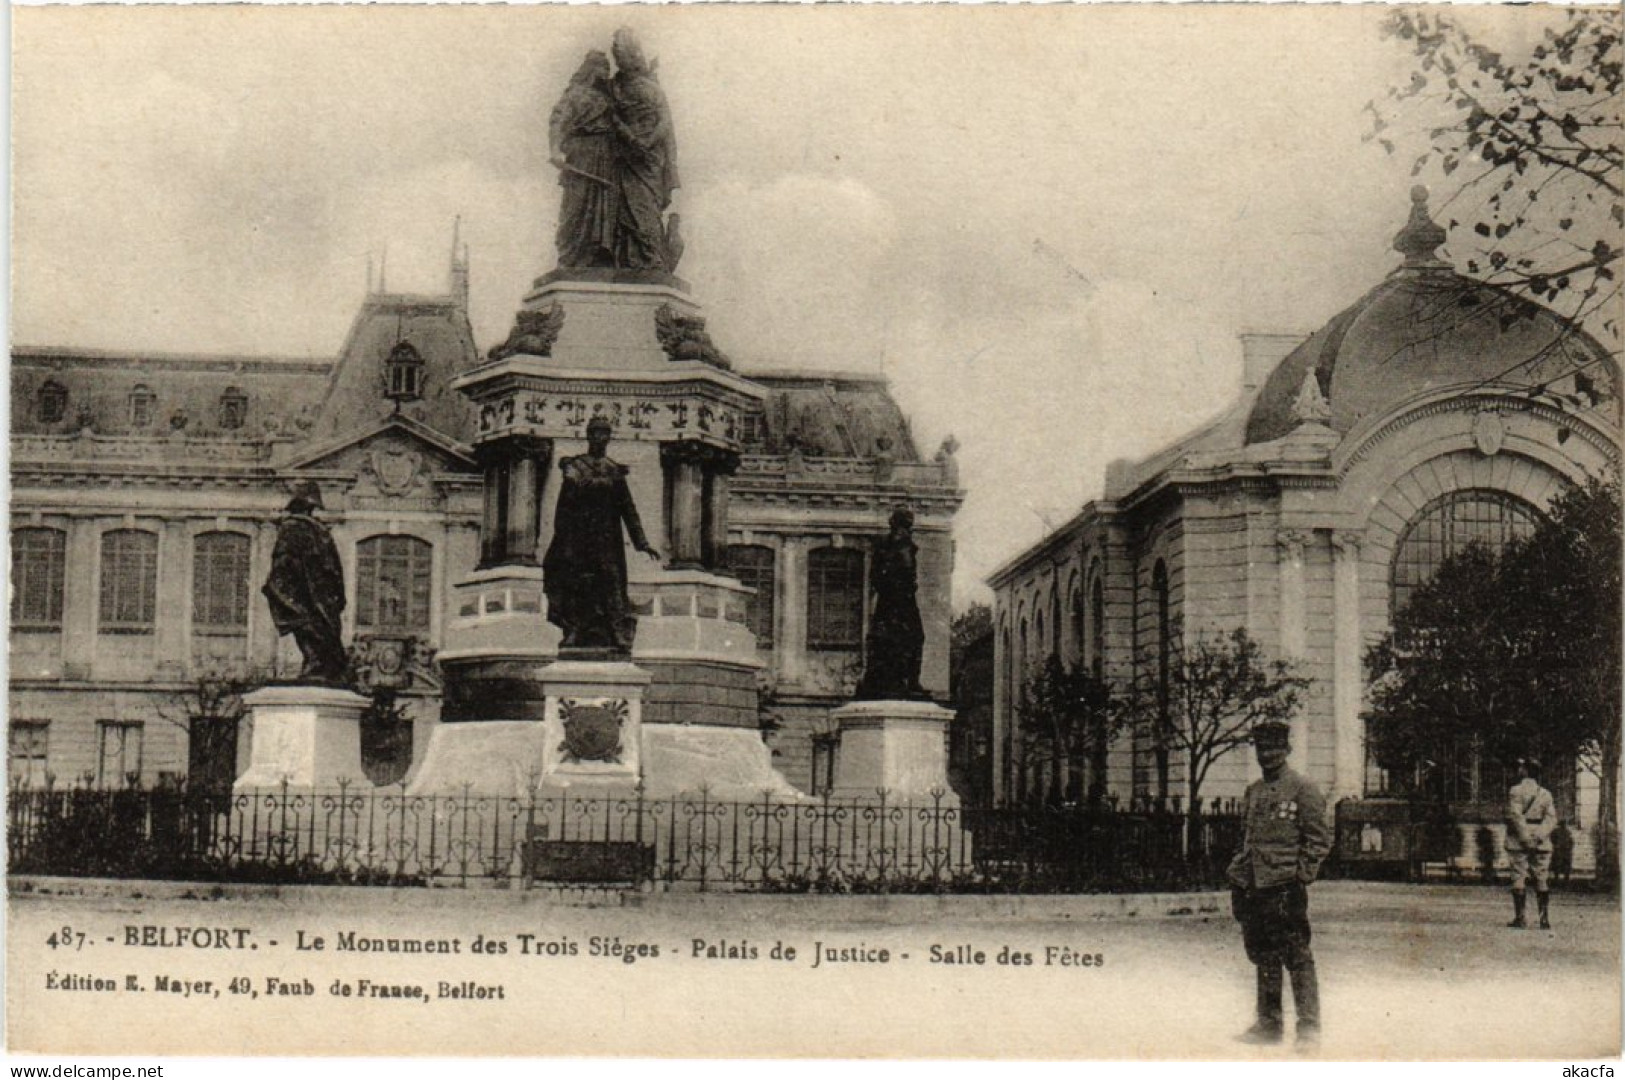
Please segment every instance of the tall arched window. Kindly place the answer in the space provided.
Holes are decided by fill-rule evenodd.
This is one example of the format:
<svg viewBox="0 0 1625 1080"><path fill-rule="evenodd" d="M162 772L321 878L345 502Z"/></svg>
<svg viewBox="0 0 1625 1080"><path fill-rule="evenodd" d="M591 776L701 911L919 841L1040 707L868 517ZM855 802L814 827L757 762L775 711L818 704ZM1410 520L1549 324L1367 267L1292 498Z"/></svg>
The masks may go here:
<svg viewBox="0 0 1625 1080"><path fill-rule="evenodd" d="M747 622L760 647L771 647L774 641L775 603L775 553L772 548L759 545L730 545L727 551L728 566L742 584L754 589L755 593L746 600Z"/></svg>
<svg viewBox="0 0 1625 1080"><path fill-rule="evenodd" d="M1156 612L1156 693L1158 730L1155 740L1155 755L1157 775L1157 797L1164 800L1168 794L1169 761L1168 730L1171 724L1170 697L1174 650L1169 578L1165 562L1159 559L1154 568L1152 586Z"/></svg>
<svg viewBox="0 0 1625 1080"><path fill-rule="evenodd" d="M1087 663L1086 618L1083 593L1074 579L1070 595L1070 623L1071 645L1075 661L1080 664Z"/></svg>
<svg viewBox="0 0 1625 1080"><path fill-rule="evenodd" d="M430 628L433 546L427 542L411 536L374 536L361 541L357 546L356 626L364 628L397 631L427 632Z"/></svg>
<svg viewBox="0 0 1625 1080"><path fill-rule="evenodd" d="M12 534L12 587L11 618L13 629L48 631L61 629L65 575L65 533L58 528L16 528Z"/></svg>
<svg viewBox="0 0 1625 1080"><path fill-rule="evenodd" d="M1031 659L1029 623L1025 614L1021 614L1018 626L1017 648L1015 653L1013 711L1018 712L1020 705L1025 699L1025 691L1027 667Z"/></svg>
<svg viewBox="0 0 1625 1080"><path fill-rule="evenodd" d="M862 639L864 568L864 554L858 549L826 547L812 550L808 555L808 601L807 644L811 649L853 651L861 649Z"/></svg>
<svg viewBox="0 0 1625 1080"><path fill-rule="evenodd" d="M1035 669L1038 665L1038 657L1049 655L1048 640L1046 636L1045 621L1043 612L1040 608L1034 615L1034 638L1033 642L1035 655L1030 662Z"/></svg>
<svg viewBox="0 0 1625 1080"><path fill-rule="evenodd" d="M61 422L66 416L68 400L68 392L65 386L53 379L45 382L38 391L37 408L37 416L40 422L49 424Z"/></svg>
<svg viewBox="0 0 1625 1080"><path fill-rule="evenodd" d="M101 543L100 628L103 632L122 633L151 633L155 621L158 538L155 533L134 529L120 529L103 534Z"/></svg>
<svg viewBox="0 0 1625 1080"><path fill-rule="evenodd" d="M1011 792L1013 769L1013 758L1012 753L1016 720L1014 699L1012 695L1012 673L1014 661L1010 631L1007 626L1000 631L999 666L998 673L1000 697L1003 706L1004 720L1002 735L1002 781L1004 796L1007 800Z"/></svg>
<svg viewBox="0 0 1625 1080"><path fill-rule="evenodd" d="M1087 658L1092 670L1098 678L1104 675L1105 629L1105 610L1102 577L1098 569L1093 574L1090 590L1090 628Z"/></svg>
<svg viewBox="0 0 1625 1080"><path fill-rule="evenodd" d="M1491 490L1469 489L1451 492L1432 501L1410 523L1395 548L1390 571L1391 587L1391 612L1398 612L1408 601L1415 588L1431 578L1445 559L1476 543L1496 553L1514 539L1529 535L1540 519L1540 512L1528 502L1506 493Z"/></svg>
<svg viewBox="0 0 1625 1080"><path fill-rule="evenodd" d="M1059 581L1056 582L1050 598L1052 637L1050 643L1049 656L1059 659L1061 655L1063 647L1062 637L1063 633L1062 598Z"/></svg>
<svg viewBox="0 0 1625 1080"><path fill-rule="evenodd" d="M250 542L246 536L230 532L207 532L199 535L194 542L193 577L193 632L207 634L238 634L246 632L248 621Z"/></svg>

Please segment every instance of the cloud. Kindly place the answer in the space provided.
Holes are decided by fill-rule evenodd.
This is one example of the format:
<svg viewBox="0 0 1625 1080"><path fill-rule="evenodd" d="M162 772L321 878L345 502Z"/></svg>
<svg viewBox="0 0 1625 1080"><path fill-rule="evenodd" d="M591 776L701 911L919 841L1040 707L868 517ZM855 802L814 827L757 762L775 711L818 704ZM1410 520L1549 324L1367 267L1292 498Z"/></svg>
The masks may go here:
<svg viewBox="0 0 1625 1080"><path fill-rule="evenodd" d="M878 365L888 316L885 298L891 287L883 273L898 236L897 216L887 202L857 180L793 174L761 183L730 178L682 203L690 262L682 266L712 316L714 335L727 351L757 366L873 369Z"/></svg>

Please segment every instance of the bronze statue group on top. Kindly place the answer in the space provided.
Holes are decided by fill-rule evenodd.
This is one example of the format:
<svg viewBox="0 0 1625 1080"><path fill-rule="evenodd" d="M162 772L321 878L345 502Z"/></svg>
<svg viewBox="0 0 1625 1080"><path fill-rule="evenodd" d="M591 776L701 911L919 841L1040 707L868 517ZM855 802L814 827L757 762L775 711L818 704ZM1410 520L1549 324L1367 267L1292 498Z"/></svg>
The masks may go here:
<svg viewBox="0 0 1625 1080"><path fill-rule="evenodd" d="M611 49L614 66L601 50L588 52L552 113L549 126L550 161L559 169L563 195L556 241L559 268L674 272L682 254L678 214L666 216L678 179L674 130L665 95L632 30L616 30Z"/></svg>

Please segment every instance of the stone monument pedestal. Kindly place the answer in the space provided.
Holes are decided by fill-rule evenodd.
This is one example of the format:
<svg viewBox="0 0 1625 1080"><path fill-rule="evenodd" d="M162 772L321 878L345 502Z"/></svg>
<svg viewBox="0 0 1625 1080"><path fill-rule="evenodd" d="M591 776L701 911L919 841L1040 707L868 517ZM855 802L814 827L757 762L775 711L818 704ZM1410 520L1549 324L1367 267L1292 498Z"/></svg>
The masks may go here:
<svg viewBox="0 0 1625 1080"><path fill-rule="evenodd" d="M236 791L277 788L283 785L305 788L337 788L340 782L365 783L360 747L360 719L369 699L349 690L320 686L268 686L243 696L251 718L253 734L249 767L234 783Z"/></svg>
<svg viewBox="0 0 1625 1080"><path fill-rule="evenodd" d="M874 800L883 788L888 802L931 802L938 792L944 805L958 805L947 776L948 726L955 712L927 701L857 701L831 711L839 734L837 772L832 793L835 797Z"/></svg>
<svg viewBox="0 0 1625 1080"><path fill-rule="evenodd" d="M641 777L643 700L652 677L630 661L573 659L567 655L539 672L545 695L545 717L542 723L542 777L544 794L609 795L631 792Z"/></svg>

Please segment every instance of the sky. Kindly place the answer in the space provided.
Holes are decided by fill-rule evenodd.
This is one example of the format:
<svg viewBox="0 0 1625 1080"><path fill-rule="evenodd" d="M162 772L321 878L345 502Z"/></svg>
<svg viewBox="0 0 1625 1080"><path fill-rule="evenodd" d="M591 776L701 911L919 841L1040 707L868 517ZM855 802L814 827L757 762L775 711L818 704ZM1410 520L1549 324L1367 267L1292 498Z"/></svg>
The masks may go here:
<svg viewBox="0 0 1625 1080"><path fill-rule="evenodd" d="M455 216L472 257L471 317L481 350L504 338L530 280L552 268L558 189L546 152L546 117L581 57L627 23L657 58L678 136L686 277L719 345L740 368L884 372L925 456L954 434L967 496L957 520L956 606L987 598L986 575L1099 494L1109 460L1144 456L1222 409L1240 390L1242 330L1313 332L1398 264L1390 243L1409 210L1410 164L1365 141L1364 104L1407 77L1404 53L1378 33L1382 10L1373 6L725 7L13 8L12 342L18 344L326 358L336 355L367 287L368 264L386 260L390 291L443 292ZM1529 9L1501 8L1490 16L1508 34L1526 30Z"/></svg>

